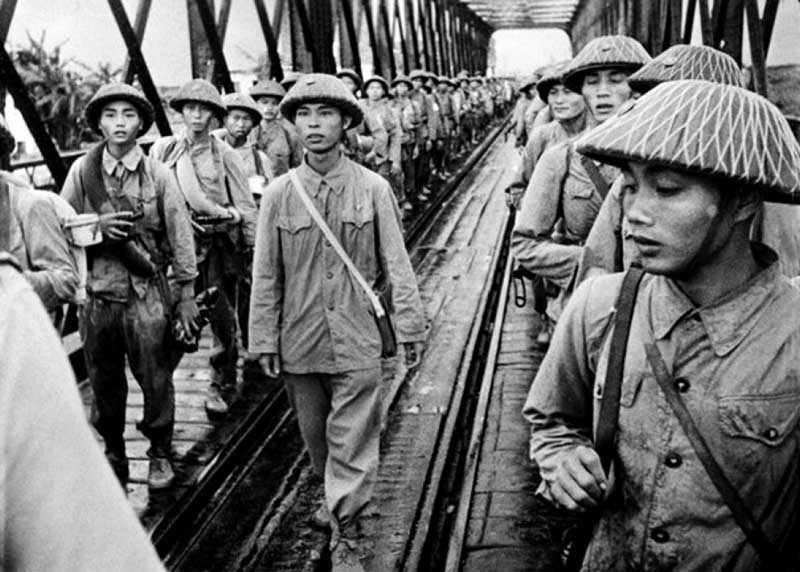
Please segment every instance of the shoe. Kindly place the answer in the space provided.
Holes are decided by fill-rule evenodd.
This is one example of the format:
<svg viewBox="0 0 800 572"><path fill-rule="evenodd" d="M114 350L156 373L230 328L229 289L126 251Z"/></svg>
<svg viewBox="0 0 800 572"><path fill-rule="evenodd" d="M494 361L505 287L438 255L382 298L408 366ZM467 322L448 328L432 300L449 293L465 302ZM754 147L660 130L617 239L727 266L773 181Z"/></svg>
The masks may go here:
<svg viewBox="0 0 800 572"><path fill-rule="evenodd" d="M546 350L549 346L551 339L552 332L552 328L549 320L544 322L542 327L535 341L536 347L541 350Z"/></svg>
<svg viewBox="0 0 800 572"><path fill-rule="evenodd" d="M115 475L123 488L125 488L129 479L129 469L128 460L123 450L122 452L115 450L107 450L105 454L108 461Z"/></svg>
<svg viewBox="0 0 800 572"><path fill-rule="evenodd" d="M312 525L317 528L322 529L330 529L332 518L329 510L326 504L322 504L313 514L310 519Z"/></svg>
<svg viewBox="0 0 800 572"><path fill-rule="evenodd" d="M207 416L217 416L226 415L229 409L220 392L220 389L215 385L211 385L208 390L204 404Z"/></svg>
<svg viewBox="0 0 800 572"><path fill-rule="evenodd" d="M407 200L406 200L402 202L401 207L403 211L412 211L414 208L411 202Z"/></svg>
<svg viewBox="0 0 800 572"><path fill-rule="evenodd" d="M367 572L361 562L361 557L356 549L355 542L341 538L331 553L331 572Z"/></svg>
<svg viewBox="0 0 800 572"><path fill-rule="evenodd" d="M165 457L160 457L156 458L151 458L149 462L149 467L147 483L149 488L155 490L168 488L172 485L175 475L169 459Z"/></svg>

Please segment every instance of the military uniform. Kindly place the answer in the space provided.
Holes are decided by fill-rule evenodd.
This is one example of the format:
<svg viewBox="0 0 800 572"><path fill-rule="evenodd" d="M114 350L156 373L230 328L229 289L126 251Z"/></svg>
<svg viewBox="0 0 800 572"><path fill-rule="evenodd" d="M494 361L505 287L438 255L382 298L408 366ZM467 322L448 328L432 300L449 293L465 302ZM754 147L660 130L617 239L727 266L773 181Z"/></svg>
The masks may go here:
<svg viewBox="0 0 800 572"><path fill-rule="evenodd" d="M404 196L407 202L412 198L416 199L416 158L421 151L419 143L419 132L422 119L418 108L408 96L402 97L396 96L392 102L392 107L399 120L399 124L401 128L401 159L403 172L404 190ZM402 75L395 78L392 82L392 87L402 82L409 86L409 90L413 86L407 77Z"/></svg>
<svg viewBox="0 0 800 572"><path fill-rule="evenodd" d="M393 109L390 101L386 96L374 103L368 99L363 100L363 108L365 116L373 122L380 122L388 136L385 157L380 153L375 153L370 167L383 177L390 182L397 198L398 202L402 203L405 199L402 175L402 146L403 132L399 115ZM383 77L373 76L364 81L364 91L371 82L378 82L384 89L384 94L389 95L389 85Z"/></svg>

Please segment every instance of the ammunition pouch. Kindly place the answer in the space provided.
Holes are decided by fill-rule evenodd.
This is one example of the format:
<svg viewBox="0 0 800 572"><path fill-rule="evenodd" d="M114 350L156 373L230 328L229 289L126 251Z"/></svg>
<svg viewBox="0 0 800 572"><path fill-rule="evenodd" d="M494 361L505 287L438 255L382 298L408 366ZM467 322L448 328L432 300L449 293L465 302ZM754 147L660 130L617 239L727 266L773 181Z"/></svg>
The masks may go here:
<svg viewBox="0 0 800 572"><path fill-rule="evenodd" d="M125 266L133 275L144 278L151 278L155 276L159 269L152 259L147 249L143 246L134 238L123 242L117 247L119 256Z"/></svg>

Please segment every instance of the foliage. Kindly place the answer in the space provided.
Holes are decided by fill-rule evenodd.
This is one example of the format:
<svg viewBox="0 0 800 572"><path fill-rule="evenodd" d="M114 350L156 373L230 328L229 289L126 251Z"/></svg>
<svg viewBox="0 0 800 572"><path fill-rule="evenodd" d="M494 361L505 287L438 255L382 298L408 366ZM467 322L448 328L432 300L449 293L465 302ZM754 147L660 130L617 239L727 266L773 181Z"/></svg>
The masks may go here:
<svg viewBox="0 0 800 572"><path fill-rule="evenodd" d="M90 140L94 137L83 116L84 110L93 93L102 85L111 81L118 81L122 69L115 69L109 64L101 64L94 68L76 60L63 58L61 52L61 44L49 50L45 45L45 33L38 40L28 34L29 45L15 49L11 55L16 68L27 88L40 116L60 150L70 150L79 148L82 141Z"/></svg>

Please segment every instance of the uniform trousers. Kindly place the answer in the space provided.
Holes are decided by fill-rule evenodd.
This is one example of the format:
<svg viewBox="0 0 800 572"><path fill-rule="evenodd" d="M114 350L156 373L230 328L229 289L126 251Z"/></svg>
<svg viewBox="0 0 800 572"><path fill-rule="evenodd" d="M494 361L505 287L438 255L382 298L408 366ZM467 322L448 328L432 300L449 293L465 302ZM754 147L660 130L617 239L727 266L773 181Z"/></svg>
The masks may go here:
<svg viewBox="0 0 800 572"><path fill-rule="evenodd" d="M162 457L169 456L174 425L175 396L172 375L182 355L167 343L167 322L157 287L151 282L143 299L134 295L126 302L114 302L90 295L83 309L80 329L90 382L95 396L91 420L105 442L107 450L121 453L125 451L123 436L125 425L128 387L125 371L126 356L134 377L142 389L144 398L143 417L137 424L137 428L151 441L150 456Z"/></svg>
<svg viewBox="0 0 800 572"><path fill-rule="evenodd" d="M343 530L352 525L371 498L378 471L381 418L381 367L334 374L300 374L284 373L284 383L292 406L298 419L302 437L308 449L315 472L324 478L325 497L328 508Z"/></svg>

